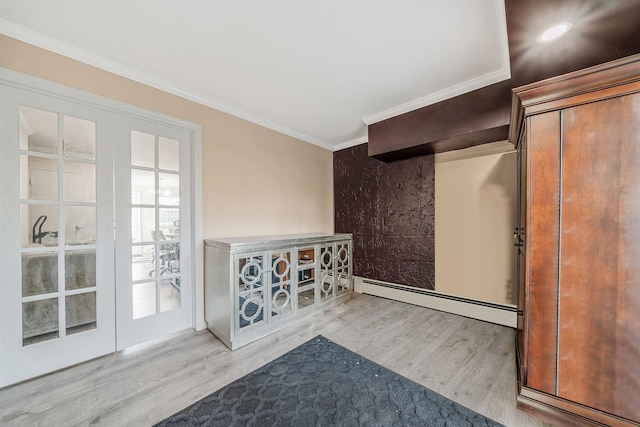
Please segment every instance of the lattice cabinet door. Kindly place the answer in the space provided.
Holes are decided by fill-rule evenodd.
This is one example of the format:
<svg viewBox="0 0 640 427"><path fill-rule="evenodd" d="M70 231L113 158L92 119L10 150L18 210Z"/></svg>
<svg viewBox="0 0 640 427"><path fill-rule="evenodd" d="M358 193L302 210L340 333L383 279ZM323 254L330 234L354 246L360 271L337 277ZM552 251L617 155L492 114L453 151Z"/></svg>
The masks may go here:
<svg viewBox="0 0 640 427"><path fill-rule="evenodd" d="M272 251L269 253L270 265L268 277L270 278L268 285L270 289L267 303L268 323L286 319L294 313L294 275L295 265L291 263L294 258L293 251L289 250L283 250L279 251Z"/></svg>
<svg viewBox="0 0 640 427"><path fill-rule="evenodd" d="M254 252L256 253L239 254L234 257L234 285L236 289L234 301L234 329L236 334L244 333L254 329L266 323L265 308L265 287L268 287L266 270L270 270L270 265L265 262L268 258L268 253L264 252Z"/></svg>
<svg viewBox="0 0 640 427"><path fill-rule="evenodd" d="M335 265L336 267L335 259L337 251L336 243L329 243L327 244L320 245L319 250L319 262L320 280L318 288L319 297L320 301L325 301L333 298L336 294L336 285L335 287L336 278Z"/></svg>
<svg viewBox="0 0 640 427"><path fill-rule="evenodd" d="M336 242L336 253L334 265L335 269L335 282L334 280L337 295L343 294L351 291L352 259L352 248L351 241Z"/></svg>

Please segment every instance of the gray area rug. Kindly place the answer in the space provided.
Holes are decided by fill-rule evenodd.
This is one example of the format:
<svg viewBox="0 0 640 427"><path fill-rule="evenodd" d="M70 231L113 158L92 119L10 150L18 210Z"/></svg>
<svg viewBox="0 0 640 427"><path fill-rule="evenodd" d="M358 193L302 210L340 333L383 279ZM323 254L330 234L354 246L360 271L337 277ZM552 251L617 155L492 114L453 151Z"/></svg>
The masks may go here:
<svg viewBox="0 0 640 427"><path fill-rule="evenodd" d="M163 421L155 426L502 426L493 421L349 350L319 335L275 360L224 387Z"/></svg>

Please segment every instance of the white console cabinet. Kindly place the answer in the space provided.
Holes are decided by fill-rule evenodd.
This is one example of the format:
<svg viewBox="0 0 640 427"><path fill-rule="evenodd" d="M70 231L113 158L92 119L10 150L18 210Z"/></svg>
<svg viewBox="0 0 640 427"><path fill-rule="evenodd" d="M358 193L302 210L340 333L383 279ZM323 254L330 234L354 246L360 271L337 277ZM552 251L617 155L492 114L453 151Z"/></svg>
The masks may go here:
<svg viewBox="0 0 640 427"><path fill-rule="evenodd" d="M205 239L205 318L208 329L233 350L289 325L294 319L321 308L340 303L352 297L352 240L350 234L307 234L276 236L211 239Z"/></svg>

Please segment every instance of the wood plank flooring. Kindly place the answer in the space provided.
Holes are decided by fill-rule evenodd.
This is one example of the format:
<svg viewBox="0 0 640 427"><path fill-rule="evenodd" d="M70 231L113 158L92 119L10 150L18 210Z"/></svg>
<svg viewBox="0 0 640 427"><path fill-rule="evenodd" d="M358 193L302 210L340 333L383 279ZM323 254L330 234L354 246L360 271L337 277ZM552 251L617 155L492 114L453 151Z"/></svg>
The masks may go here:
<svg viewBox="0 0 640 427"><path fill-rule="evenodd" d="M507 426L528 427L549 425L516 410L516 385L514 331L509 328L373 296L355 294L353 300L298 321L294 325L232 352L207 331L188 331L97 359L39 378L0 390L0 426L145 426L154 424L232 381L250 372L319 334Z"/></svg>

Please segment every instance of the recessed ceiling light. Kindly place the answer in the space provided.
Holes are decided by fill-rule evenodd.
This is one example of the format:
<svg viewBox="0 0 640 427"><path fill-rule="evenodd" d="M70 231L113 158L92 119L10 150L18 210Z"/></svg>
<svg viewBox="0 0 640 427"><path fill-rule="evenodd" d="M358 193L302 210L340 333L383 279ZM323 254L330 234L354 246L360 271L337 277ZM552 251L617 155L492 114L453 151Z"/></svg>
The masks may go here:
<svg viewBox="0 0 640 427"><path fill-rule="evenodd" d="M567 33L571 29L572 25L570 22L562 22L551 27L547 29L538 36L537 41L540 43L544 43L552 41L557 39Z"/></svg>

